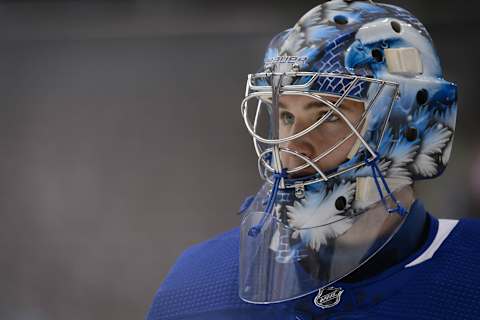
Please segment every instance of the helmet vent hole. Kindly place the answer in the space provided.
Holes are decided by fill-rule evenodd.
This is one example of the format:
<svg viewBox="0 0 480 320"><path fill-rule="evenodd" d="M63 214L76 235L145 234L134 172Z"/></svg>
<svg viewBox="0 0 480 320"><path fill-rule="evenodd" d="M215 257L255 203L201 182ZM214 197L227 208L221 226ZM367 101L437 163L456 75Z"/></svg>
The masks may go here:
<svg viewBox="0 0 480 320"><path fill-rule="evenodd" d="M391 21L391 26L393 30L397 33L400 33L402 28L401 27L400 23L397 21Z"/></svg>
<svg viewBox="0 0 480 320"><path fill-rule="evenodd" d="M419 105L424 105L428 100L428 91L426 89L422 89L418 91L416 96L416 100Z"/></svg>
<svg viewBox="0 0 480 320"><path fill-rule="evenodd" d="M340 211L342 211L346 208L347 202L346 198L343 196L341 196L337 198L335 202L335 208Z"/></svg>
<svg viewBox="0 0 480 320"><path fill-rule="evenodd" d="M380 49L376 48L371 51L371 54L373 58L374 58L376 62L382 62L384 57L383 58L383 53Z"/></svg>
<svg viewBox="0 0 480 320"><path fill-rule="evenodd" d="M334 22L339 25L344 25L348 23L348 18L342 15L336 15L334 18Z"/></svg>
<svg viewBox="0 0 480 320"><path fill-rule="evenodd" d="M414 127L408 127L405 131L405 136L407 140L407 141L411 142L416 140L418 135L418 130Z"/></svg>

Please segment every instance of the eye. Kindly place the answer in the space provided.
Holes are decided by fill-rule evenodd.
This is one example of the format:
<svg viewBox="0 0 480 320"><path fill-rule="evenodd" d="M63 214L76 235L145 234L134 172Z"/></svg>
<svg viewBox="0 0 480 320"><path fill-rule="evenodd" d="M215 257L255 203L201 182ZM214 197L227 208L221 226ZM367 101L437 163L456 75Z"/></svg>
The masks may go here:
<svg viewBox="0 0 480 320"><path fill-rule="evenodd" d="M295 118L295 116L291 113L286 111L282 111L280 114L281 123L286 126L290 126L294 124Z"/></svg>
<svg viewBox="0 0 480 320"><path fill-rule="evenodd" d="M333 113L325 120L328 122L335 122L335 121L339 120L339 116L338 116L334 113Z"/></svg>
<svg viewBox="0 0 480 320"><path fill-rule="evenodd" d="M324 121L327 122L334 122L338 120L339 120L339 116L337 116L333 111L332 114ZM317 121L324 117L327 112L328 111L324 111L320 113L317 118Z"/></svg>

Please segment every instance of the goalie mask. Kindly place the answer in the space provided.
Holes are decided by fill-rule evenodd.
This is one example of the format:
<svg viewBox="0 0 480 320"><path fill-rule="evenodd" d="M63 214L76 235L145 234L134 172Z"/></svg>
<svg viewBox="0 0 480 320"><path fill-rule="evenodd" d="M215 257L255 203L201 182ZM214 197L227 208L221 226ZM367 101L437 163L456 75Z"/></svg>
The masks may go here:
<svg viewBox="0 0 480 320"><path fill-rule="evenodd" d="M362 1L334 0L318 6L303 16L295 26L276 36L268 47L262 68L257 72L248 76L245 99L241 103L241 112L257 153L259 172L265 183L241 217L240 298L251 303L274 303L301 297L327 286L356 270L383 247L391 239L407 217L408 212L395 197L394 192L412 184L414 180L430 178L440 175L446 166L450 155L456 118L456 86L444 80L438 58L429 35L423 25L407 11L395 6Z"/></svg>

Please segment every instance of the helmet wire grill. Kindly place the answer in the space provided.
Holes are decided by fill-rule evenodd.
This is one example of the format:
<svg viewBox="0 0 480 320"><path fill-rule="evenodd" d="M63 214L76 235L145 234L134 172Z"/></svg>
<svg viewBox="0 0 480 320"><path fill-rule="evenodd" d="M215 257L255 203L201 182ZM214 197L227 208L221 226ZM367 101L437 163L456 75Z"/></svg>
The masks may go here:
<svg viewBox="0 0 480 320"><path fill-rule="evenodd" d="M265 73L249 74L246 87L245 97L241 104L241 112L247 129L253 140L255 150L258 157L258 168L261 178L273 184L272 175L284 170L286 174L296 173L308 167L312 167L317 174L309 180L301 181L302 185L312 184L320 181L324 181L349 171L365 165L365 161L337 171L326 174L315 163L327 156L354 135L369 154L367 160L371 161L377 158L377 154L365 140L359 130L361 126L365 124L367 116L386 86L393 86L393 95L389 104L386 118L384 119L378 144L383 140L387 123L395 100L398 95L398 84L394 82L352 75L309 72L286 72L282 73L264 72ZM279 94L288 95L306 96L320 102L330 109L319 119L308 127L288 137L268 139L261 136L257 133L259 115L263 99L273 98L276 90L278 99ZM317 128L329 118L334 113L346 123L351 132L326 150L312 159L294 150L279 146L280 144L300 138ZM348 96L360 80L378 86L374 94L369 101L362 114L360 119L354 124L338 109ZM346 79L350 81L341 95L335 95L339 98L334 102L324 98L316 91L309 91L310 88L320 77ZM253 81L259 78L270 78L275 77L308 77L307 81L303 84L285 85L277 87L255 85ZM304 163L288 170L282 169L279 160L279 153L287 153L302 159ZM248 118L248 102L254 98L258 99L253 124ZM298 186L298 182L289 183L287 179L283 187L290 188ZM274 146L263 150L260 146L259 142ZM273 155L274 167L266 160Z"/></svg>

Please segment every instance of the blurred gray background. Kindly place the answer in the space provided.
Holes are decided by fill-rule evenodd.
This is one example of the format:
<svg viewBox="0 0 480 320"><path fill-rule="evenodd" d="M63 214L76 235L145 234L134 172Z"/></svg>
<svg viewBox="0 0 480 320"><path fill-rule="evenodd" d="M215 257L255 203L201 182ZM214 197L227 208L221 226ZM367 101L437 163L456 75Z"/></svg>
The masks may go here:
<svg viewBox="0 0 480 320"><path fill-rule="evenodd" d="M259 184L251 141L242 125L239 109L247 73L257 70L267 42L274 34L294 24L303 13L321 2L317 1L263 1L259 3L244 1L30 1L0 2L0 213L0 319L24 320L77 319L142 319L159 285L177 256L188 246L238 225L237 210L244 197L256 191ZM406 1L386 1L401 5L415 13L428 26L442 59L446 78L459 84L459 114L455 144L450 166L440 179L419 184L418 192L431 212L440 217L474 217L480 214L480 160L478 88L479 55L478 31L480 24L475 1Z"/></svg>

